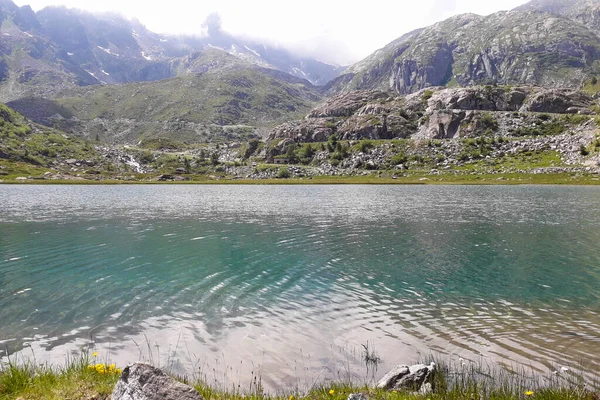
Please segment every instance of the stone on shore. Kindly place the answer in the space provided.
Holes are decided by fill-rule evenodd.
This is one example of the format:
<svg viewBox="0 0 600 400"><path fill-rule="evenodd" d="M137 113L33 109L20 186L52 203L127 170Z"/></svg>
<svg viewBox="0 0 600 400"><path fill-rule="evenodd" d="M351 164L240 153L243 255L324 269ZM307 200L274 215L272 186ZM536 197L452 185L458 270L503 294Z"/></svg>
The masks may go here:
<svg viewBox="0 0 600 400"><path fill-rule="evenodd" d="M419 364L410 366L404 365L399 365L395 367L389 372L378 382L376 386L379 389L390 390L404 390L422 393L428 393L432 391L432 382L435 369L435 363L432 362L429 366L423 364Z"/></svg>
<svg viewBox="0 0 600 400"><path fill-rule="evenodd" d="M203 400L203 398L196 390L189 386L176 381L160 370L148 364L142 363L137 363L125 368L120 378L113 391L111 399L114 400Z"/></svg>

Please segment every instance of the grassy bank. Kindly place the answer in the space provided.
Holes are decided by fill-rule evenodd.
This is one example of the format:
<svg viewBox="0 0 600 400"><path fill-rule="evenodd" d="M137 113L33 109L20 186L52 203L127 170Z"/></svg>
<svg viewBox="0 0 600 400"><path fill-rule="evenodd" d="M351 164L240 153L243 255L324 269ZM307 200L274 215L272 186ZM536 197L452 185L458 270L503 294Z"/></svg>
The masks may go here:
<svg viewBox="0 0 600 400"><path fill-rule="evenodd" d="M16 176L7 176L0 180L0 184L72 184L95 185L142 184L189 184L230 185L234 184L251 185L313 185L358 184L381 185L453 185L561 185L600 185L600 176L591 174L579 174L563 173L541 174L513 173L501 174L445 174L435 175L414 173L414 175L393 177L388 175L378 176L374 175L364 176L318 176L309 178L265 179L237 179L229 177L212 177L200 175L182 175L189 180L181 181L165 182L157 181L155 176L141 176L131 179L108 178L103 180L85 179L41 179L15 180Z"/></svg>
<svg viewBox="0 0 600 400"><path fill-rule="evenodd" d="M183 376L175 378L195 387L206 400L346 400L350 393L362 393L373 399L390 400L495 399L502 400L506 399L571 400L599 400L600 396L597 383L586 383L583 378L570 372L546 377L529 374L525 371L511 372L494 367L474 363L468 366L439 363L433 382L434 393L423 395L400 391L385 391L366 386L355 385L347 383L325 383L307 390L292 389L274 394L265 393L261 388L260 381L255 379L248 389L242 390L239 385L229 390L215 389L204 383L191 381ZM33 399L47 400L64 399L81 399L92 400L109 399L121 371L115 365L97 360L95 354L68 361L64 366L37 365L30 362L18 364L9 363L0 368L0 400L16 399L22 400Z"/></svg>

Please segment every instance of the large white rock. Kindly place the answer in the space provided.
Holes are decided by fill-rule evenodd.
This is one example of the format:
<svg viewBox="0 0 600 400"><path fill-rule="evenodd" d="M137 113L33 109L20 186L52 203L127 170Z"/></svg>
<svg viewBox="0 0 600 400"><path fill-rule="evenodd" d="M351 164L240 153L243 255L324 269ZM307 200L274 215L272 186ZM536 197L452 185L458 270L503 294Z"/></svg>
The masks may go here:
<svg viewBox="0 0 600 400"><path fill-rule="evenodd" d="M203 400L202 396L192 387L176 381L160 370L148 364L142 363L138 363L125 368L120 378L113 391L111 399L114 400Z"/></svg>
<svg viewBox="0 0 600 400"><path fill-rule="evenodd" d="M377 383L376 387L380 389L389 390L405 390L424 393L432 390L432 380L435 369L435 363L432 362L429 366L427 365L421 364L409 366L405 365L399 365L395 367L389 372Z"/></svg>

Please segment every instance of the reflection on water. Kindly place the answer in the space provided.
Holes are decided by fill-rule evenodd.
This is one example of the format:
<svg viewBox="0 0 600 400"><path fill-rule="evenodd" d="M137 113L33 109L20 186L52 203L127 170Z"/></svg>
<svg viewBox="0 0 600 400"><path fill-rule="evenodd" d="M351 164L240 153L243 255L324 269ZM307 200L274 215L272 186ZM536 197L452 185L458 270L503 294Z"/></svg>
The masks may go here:
<svg viewBox="0 0 600 400"><path fill-rule="evenodd" d="M552 187L409 187L391 186L279 187L133 186L129 187L9 186L0 190L0 347L11 352L32 348L38 360L64 361L65 354L93 342L103 355L122 364L143 358L221 383L246 385L252 375L261 374L265 387L309 386L317 379L366 379L360 345L370 342L384 360L377 377L393 364L415 361L432 353L450 357L525 365L543 373L564 365L589 365L593 376L600 368L600 212L600 190L594 188Z"/></svg>

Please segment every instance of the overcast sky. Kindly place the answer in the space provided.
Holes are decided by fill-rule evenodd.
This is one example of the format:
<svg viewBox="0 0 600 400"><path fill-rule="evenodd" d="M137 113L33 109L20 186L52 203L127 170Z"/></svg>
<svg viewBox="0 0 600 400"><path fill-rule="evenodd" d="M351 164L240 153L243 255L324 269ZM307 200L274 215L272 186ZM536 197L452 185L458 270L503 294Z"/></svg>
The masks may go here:
<svg viewBox="0 0 600 400"><path fill-rule="evenodd" d="M414 29L430 25L453 15L470 12L485 15L502 10L508 10L526 2L525 0L370 0L355 2L344 0L304 0L300 1L250 0L180 0L157 1L148 0L14 0L19 6L29 4L36 11L50 5L61 5L93 11L116 11L130 18L136 17L151 31L163 33L202 34L202 23L209 14L216 12L220 14L224 30L233 34L268 39L287 45L328 62L348 64L359 60L403 34Z"/></svg>

